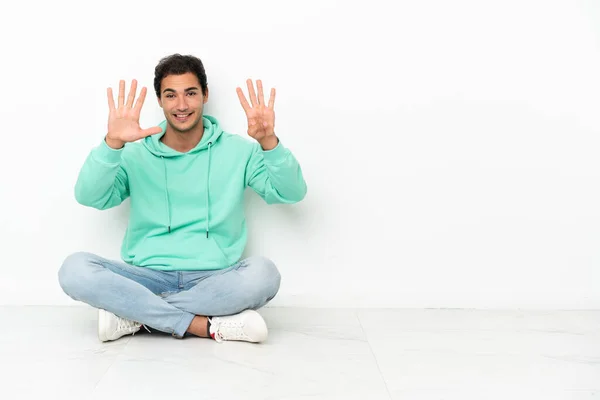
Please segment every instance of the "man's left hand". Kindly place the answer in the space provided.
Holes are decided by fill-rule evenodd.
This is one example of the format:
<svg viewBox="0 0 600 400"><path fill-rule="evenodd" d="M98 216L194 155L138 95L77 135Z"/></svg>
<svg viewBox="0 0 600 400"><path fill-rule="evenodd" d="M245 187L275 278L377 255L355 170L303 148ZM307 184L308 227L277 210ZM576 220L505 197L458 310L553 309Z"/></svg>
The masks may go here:
<svg viewBox="0 0 600 400"><path fill-rule="evenodd" d="M246 80L251 104L250 106L240 86L236 90L241 104L246 114L248 123L248 135L257 140L264 150L270 150L276 147L278 143L278 139L274 132L275 114L274 115L275 88L271 88L269 101L268 105L265 104L262 84L261 80L257 80L258 98L254 89L254 85L251 79Z"/></svg>

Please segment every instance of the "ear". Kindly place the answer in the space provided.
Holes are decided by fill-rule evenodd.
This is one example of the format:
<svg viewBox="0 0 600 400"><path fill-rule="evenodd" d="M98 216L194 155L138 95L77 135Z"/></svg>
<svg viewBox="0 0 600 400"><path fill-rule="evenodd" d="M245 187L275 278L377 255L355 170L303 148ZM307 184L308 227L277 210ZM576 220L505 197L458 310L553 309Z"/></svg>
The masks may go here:
<svg viewBox="0 0 600 400"><path fill-rule="evenodd" d="M160 97L157 97L157 100L160 107L160 108L164 107L162 105L162 101Z"/></svg>
<svg viewBox="0 0 600 400"><path fill-rule="evenodd" d="M206 95L204 95L203 104L206 104L208 102L209 94L209 89L207 86L206 91Z"/></svg>

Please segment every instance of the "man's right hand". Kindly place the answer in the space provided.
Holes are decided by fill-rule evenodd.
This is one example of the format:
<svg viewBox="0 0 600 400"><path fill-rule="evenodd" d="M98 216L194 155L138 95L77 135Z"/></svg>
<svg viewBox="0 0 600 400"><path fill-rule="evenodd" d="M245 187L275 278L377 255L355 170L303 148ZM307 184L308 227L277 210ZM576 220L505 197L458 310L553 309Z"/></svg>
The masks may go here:
<svg viewBox="0 0 600 400"><path fill-rule="evenodd" d="M134 102L137 86L137 82L134 78L132 82L130 91L125 104L125 81L121 80L119 85L118 108L115 107L112 88L107 89L109 108L108 131L106 138L106 142L108 146L114 149L120 149L128 142L133 142L151 135L162 132L161 128L157 126L146 129L141 129L139 122L140 113L146 96L147 88L143 87L137 100L134 107Z"/></svg>

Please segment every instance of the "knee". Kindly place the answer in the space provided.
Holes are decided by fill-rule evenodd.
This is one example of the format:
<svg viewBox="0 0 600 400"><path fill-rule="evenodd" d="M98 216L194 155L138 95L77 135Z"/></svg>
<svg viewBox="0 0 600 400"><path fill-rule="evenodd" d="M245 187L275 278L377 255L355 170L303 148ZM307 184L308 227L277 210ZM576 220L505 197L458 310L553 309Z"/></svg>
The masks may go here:
<svg viewBox="0 0 600 400"><path fill-rule="evenodd" d="M73 297L81 286L84 285L85 279L85 274L86 267L90 262L92 254L82 252L78 252L70 255L64 260L58 272L58 280L61 287L66 294Z"/></svg>
<svg viewBox="0 0 600 400"><path fill-rule="evenodd" d="M265 257L259 256L250 258L250 262L255 270L255 276L260 286L265 292L267 298L272 299L276 295L279 290L281 281L281 275L277 267L273 261Z"/></svg>

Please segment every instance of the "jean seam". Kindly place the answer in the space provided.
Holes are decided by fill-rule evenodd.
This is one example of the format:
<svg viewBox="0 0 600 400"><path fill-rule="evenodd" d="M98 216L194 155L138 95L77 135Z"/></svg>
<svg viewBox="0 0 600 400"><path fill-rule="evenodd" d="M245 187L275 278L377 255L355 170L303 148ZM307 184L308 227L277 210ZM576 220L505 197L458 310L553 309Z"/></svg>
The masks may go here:
<svg viewBox="0 0 600 400"><path fill-rule="evenodd" d="M247 258L243 260L241 260L236 264L238 265L234 265L234 270L238 270L239 268L246 267L249 262Z"/></svg>

